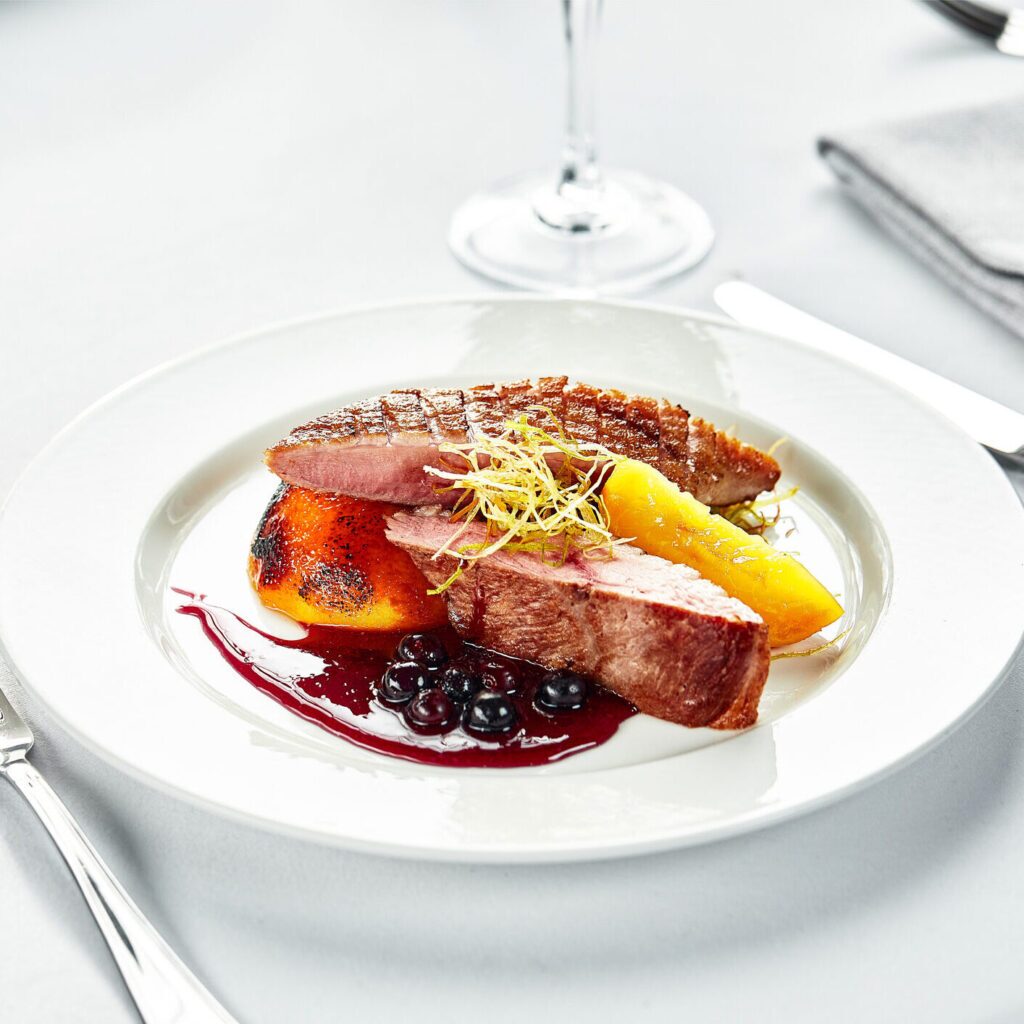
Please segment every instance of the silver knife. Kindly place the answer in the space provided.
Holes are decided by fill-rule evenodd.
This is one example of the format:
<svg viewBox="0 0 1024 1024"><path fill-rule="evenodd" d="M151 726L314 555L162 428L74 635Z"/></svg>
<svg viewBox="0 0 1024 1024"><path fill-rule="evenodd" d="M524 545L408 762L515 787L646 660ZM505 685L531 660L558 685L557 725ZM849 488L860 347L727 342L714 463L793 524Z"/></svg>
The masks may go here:
<svg viewBox="0 0 1024 1024"><path fill-rule="evenodd" d="M931 404L999 458L1024 469L1024 414L1012 409L814 317L745 282L733 280L718 285L713 294L714 301L728 315L741 324L789 338L822 352L850 362L898 385Z"/></svg>

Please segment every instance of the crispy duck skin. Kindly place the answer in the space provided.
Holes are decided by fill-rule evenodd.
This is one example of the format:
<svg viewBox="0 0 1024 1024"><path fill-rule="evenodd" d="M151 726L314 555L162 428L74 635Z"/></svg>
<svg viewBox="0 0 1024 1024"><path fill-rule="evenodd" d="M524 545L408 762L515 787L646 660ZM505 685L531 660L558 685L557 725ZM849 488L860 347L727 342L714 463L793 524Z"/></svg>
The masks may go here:
<svg viewBox="0 0 1024 1024"><path fill-rule="evenodd" d="M735 439L670 402L577 383L560 376L461 388L401 389L349 405L294 429L284 440L266 452L267 466L283 480L293 485L406 505L427 505L446 501L423 466L440 466L439 444L446 442L461 444L502 433L506 421L525 413L531 423L543 424L548 417L530 406L549 408L570 436L581 442L596 442L619 454L651 464L676 484L706 504L720 506L747 500L775 486L781 470L772 457Z"/></svg>

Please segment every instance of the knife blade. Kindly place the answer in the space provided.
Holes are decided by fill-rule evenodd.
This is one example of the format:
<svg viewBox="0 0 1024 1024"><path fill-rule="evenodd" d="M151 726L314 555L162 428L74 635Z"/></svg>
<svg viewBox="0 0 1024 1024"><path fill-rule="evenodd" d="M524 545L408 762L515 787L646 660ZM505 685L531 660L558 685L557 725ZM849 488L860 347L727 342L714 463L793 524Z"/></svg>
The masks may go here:
<svg viewBox="0 0 1024 1024"><path fill-rule="evenodd" d="M932 405L995 455L1024 468L1024 414L855 336L792 306L747 282L732 280L718 285L713 292L714 302L731 318L744 325L779 335L854 364L898 385Z"/></svg>

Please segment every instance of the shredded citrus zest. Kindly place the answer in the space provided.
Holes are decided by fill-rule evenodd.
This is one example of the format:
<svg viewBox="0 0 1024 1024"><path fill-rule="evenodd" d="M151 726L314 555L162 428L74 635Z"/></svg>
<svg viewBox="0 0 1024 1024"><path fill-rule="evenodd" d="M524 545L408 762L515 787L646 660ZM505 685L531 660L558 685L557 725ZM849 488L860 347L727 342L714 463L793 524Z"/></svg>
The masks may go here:
<svg viewBox="0 0 1024 1024"><path fill-rule="evenodd" d="M838 634L834 638L812 648L798 651L778 651L771 654L770 658L772 661L784 659L808 657L818 654L836 645L848 635L851 631L851 627Z"/></svg>
<svg viewBox="0 0 1024 1024"><path fill-rule="evenodd" d="M516 418L505 422L503 434L466 444L442 443L439 448L449 468L426 467L426 471L445 483L438 492L460 492L451 519L463 524L433 557L448 555L459 560L455 572L442 584L428 593L440 594L453 584L467 565L504 548L536 552L547 564L562 565L574 548L587 556L612 555L614 546L627 541L612 536L608 515L599 491L611 467L623 459L600 444L579 442L568 434L552 411L544 406L532 406ZM487 533L484 542L458 543L476 517L484 519ZM526 412L544 413L545 426L529 423Z"/></svg>
<svg viewBox="0 0 1024 1024"><path fill-rule="evenodd" d="M781 503L795 496L799 489L795 486L780 494L770 494L765 497L749 501L713 508L714 512L749 533L760 535L778 523L781 516ZM775 506L774 514L766 514L763 510Z"/></svg>

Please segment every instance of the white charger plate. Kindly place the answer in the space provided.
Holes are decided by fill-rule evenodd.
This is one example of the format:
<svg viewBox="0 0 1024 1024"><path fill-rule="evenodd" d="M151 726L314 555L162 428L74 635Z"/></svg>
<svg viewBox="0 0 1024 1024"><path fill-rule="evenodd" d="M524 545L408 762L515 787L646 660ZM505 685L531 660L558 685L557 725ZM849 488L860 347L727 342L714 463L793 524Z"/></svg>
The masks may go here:
<svg viewBox="0 0 1024 1024"><path fill-rule="evenodd" d="M9 657L27 686L84 742L117 765L181 797L281 832L393 855L485 861L563 860L623 855L705 841L765 825L858 789L937 742L976 707L1006 672L1021 639L1019 599L1024 583L1024 517L1016 494L989 456L944 418L894 386L804 347L712 317L645 305L502 296L406 303L317 317L233 340L140 377L92 407L54 439L24 474L0 517L0 632ZM194 620L177 614L173 586L202 592L269 630L294 636L294 625L258 605L245 580L245 555L254 525L273 486L259 455L291 425L344 402L406 384L461 384L555 373L671 398L761 446L787 435L779 455L786 483L802 488L786 509L796 529L787 542L838 593L846 608L843 642L821 656L773 664L758 726L740 734L686 729L638 716L601 748L542 769L480 770L428 768L365 752L295 717L244 683L204 640Z"/></svg>

